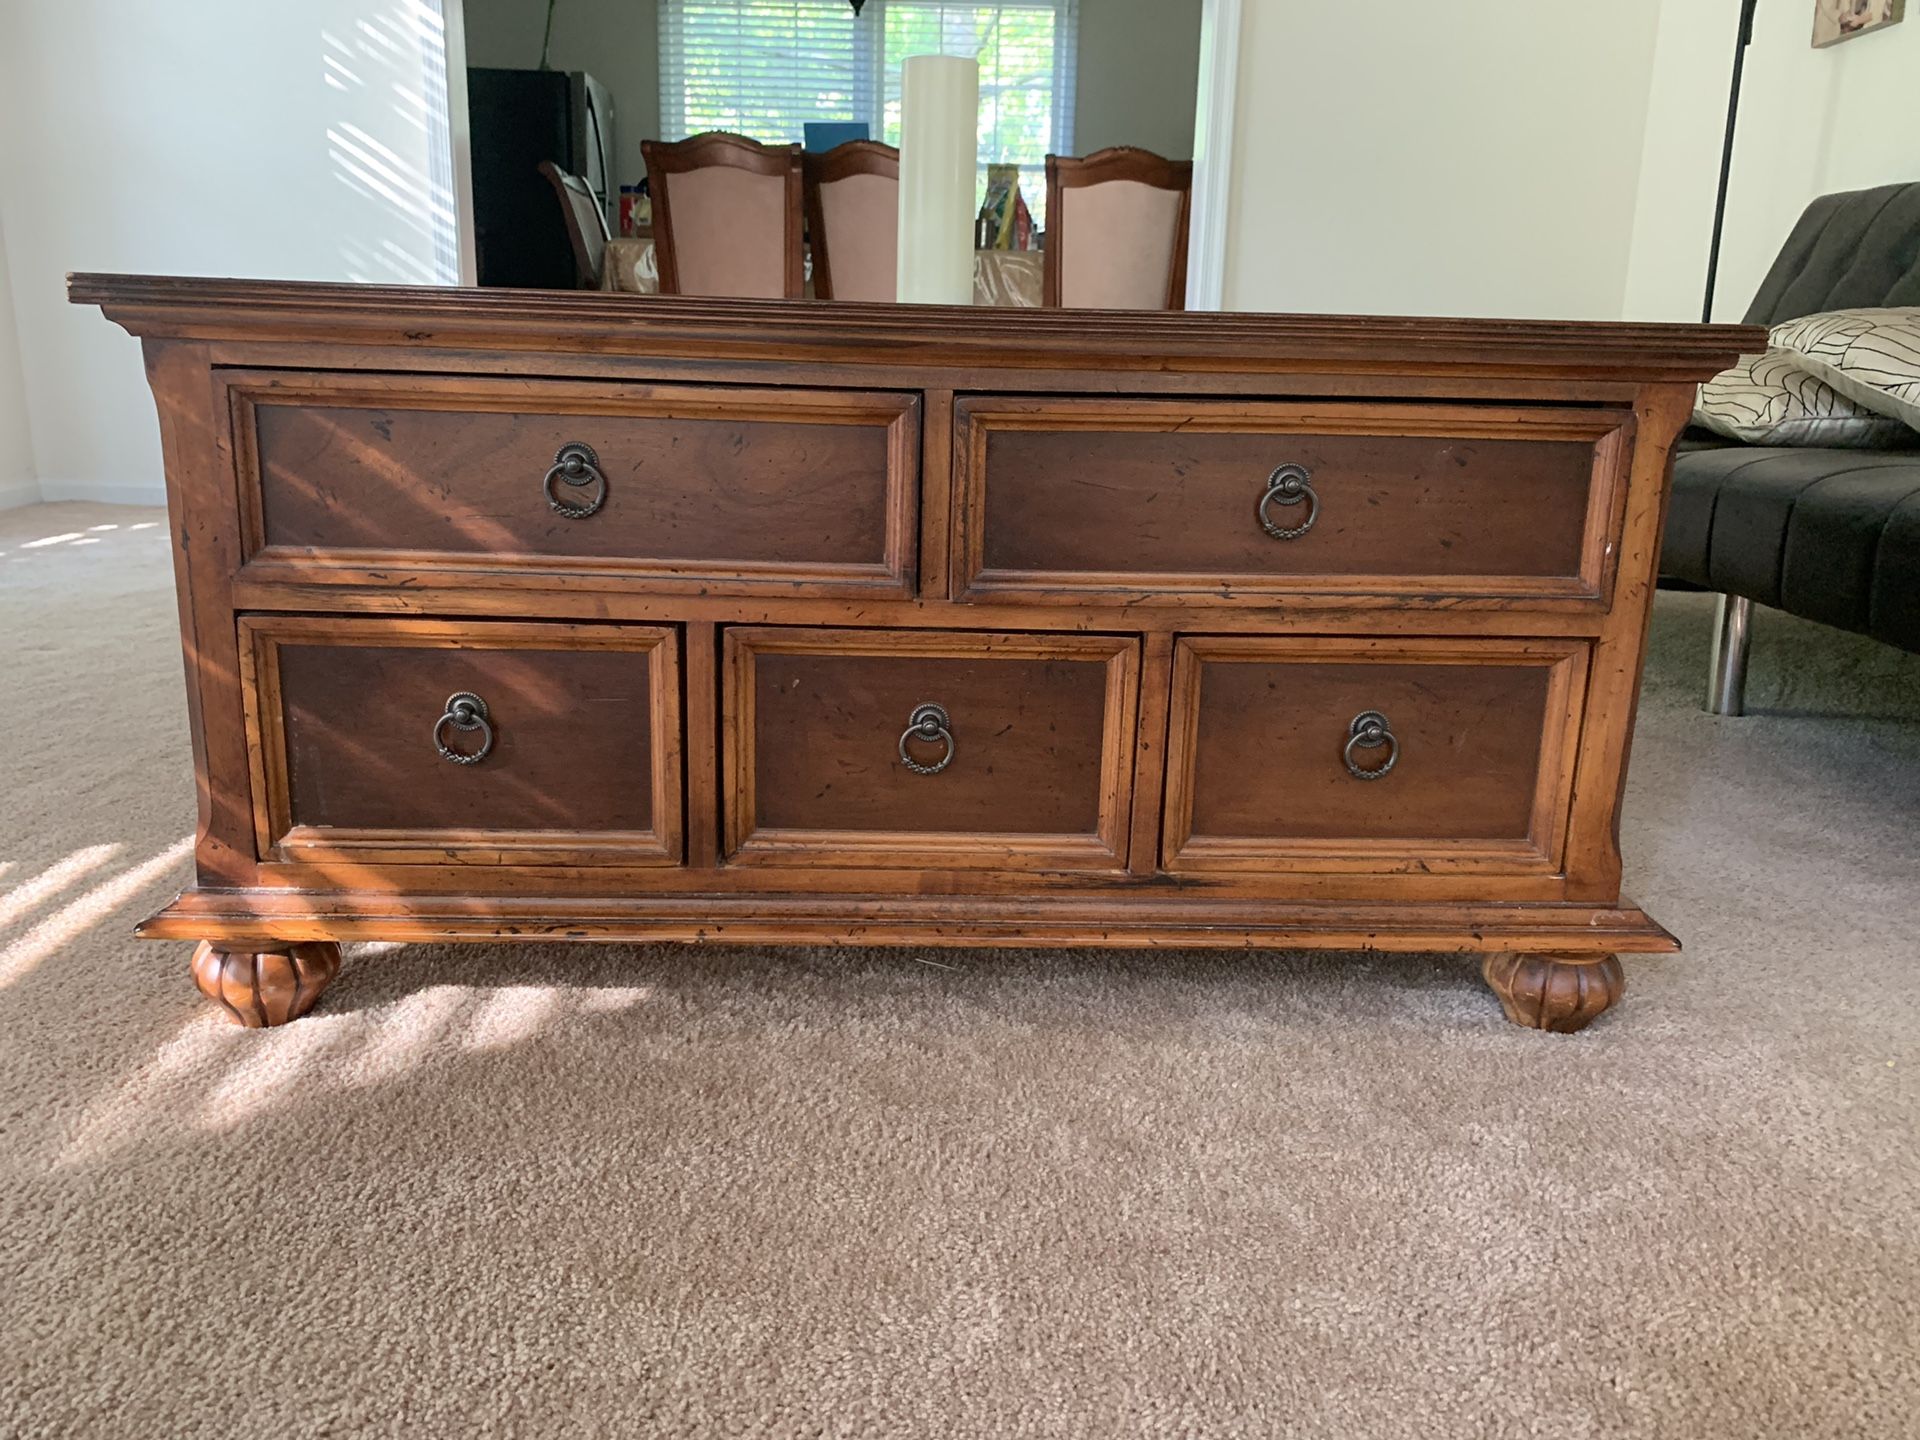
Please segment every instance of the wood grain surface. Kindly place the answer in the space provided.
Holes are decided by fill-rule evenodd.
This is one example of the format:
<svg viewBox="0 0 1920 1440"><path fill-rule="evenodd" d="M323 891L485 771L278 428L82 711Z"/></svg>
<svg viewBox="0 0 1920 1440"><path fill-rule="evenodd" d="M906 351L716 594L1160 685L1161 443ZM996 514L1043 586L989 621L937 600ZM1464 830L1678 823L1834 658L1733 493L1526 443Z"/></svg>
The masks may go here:
<svg viewBox="0 0 1920 1440"><path fill-rule="evenodd" d="M1515 1020L1562 1030L1589 1021L1620 993L1615 952L1672 950L1677 942L1621 895L1618 823L1672 453L1698 383L1762 341L1751 327L1111 312L998 315L962 309L76 276L69 290L143 338L166 462L198 794L194 885L141 932L204 941L201 983L290 1015L313 1000L331 941L495 938L1444 949L1494 953L1487 978ZM482 693L499 722L495 753L472 767L445 762L430 737L450 693ZM566 441L592 445L607 487L593 516L555 515L542 481ZM1254 512L1279 465L1306 466L1321 504L1310 532L1275 541ZM1390 776L1356 781L1339 750L1360 709L1384 713L1401 748ZM913 774L897 751L915 705L947 707L956 756L938 775Z"/></svg>
<svg viewBox="0 0 1920 1440"><path fill-rule="evenodd" d="M1165 851L1170 868L1337 869L1540 871L1558 867L1570 796L1570 751L1579 733L1578 699L1585 673L1585 647L1558 641L1464 640L1346 641L1218 637L1181 640L1173 672ZM1356 778L1346 763L1355 720L1368 712L1383 716L1394 741L1351 751L1355 765L1376 778Z"/></svg>
<svg viewBox="0 0 1920 1440"><path fill-rule="evenodd" d="M435 622L250 617L243 622L262 857L500 862L507 859L564 864L679 860L680 700L673 633L652 627L539 625L454 627ZM491 746L476 763L455 763L440 752L436 739L457 754L480 754L483 734L441 722L458 693L477 695L487 705Z"/></svg>
<svg viewBox="0 0 1920 1440"><path fill-rule="evenodd" d="M1621 413L1372 405L1297 405L981 398L956 406L958 597L1069 600L1118 591L1182 595L1197 604L1255 600L1292 591L1580 597L1598 607L1607 577L1607 540L1631 416ZM1292 465L1308 471L1313 497L1269 504L1266 515L1278 529L1311 526L1294 538L1275 538L1261 525L1260 503L1276 470Z"/></svg>
<svg viewBox="0 0 1920 1440"><path fill-rule="evenodd" d="M152 338L291 342L303 350L332 343L383 348L382 365L408 353L440 352L435 370L473 369L474 351L531 352L565 359L565 374L596 357L850 365L870 378L902 365L969 368L980 374L1038 368L1145 373L1173 371L1273 376L1255 388L1285 395L1303 375L1333 373L1390 375L1401 392L1411 377L1478 376L1499 389L1531 378L1698 383L1765 345L1764 327L1470 318L1173 312L996 311L989 307L731 299L214 279L200 277L74 274L67 283L71 302L96 306L136 335Z"/></svg>
<svg viewBox="0 0 1920 1440"><path fill-rule="evenodd" d="M737 859L806 864L856 863L1119 868L1124 863L1139 656L1133 642L1109 637L747 629L727 631L726 729L730 851ZM912 715L925 702L947 711L951 742L905 739ZM903 738L907 756L938 773L916 773L902 761Z"/></svg>
<svg viewBox="0 0 1920 1440"><path fill-rule="evenodd" d="M822 593L910 592L918 456L917 397L886 393L720 392L678 388L260 375L234 379L231 399L248 523L248 554L298 564L325 578L342 562L579 571L674 582L685 589L812 581ZM591 448L601 477L577 486L546 476L569 443ZM599 501L596 512L579 518L554 510L551 495L575 510Z"/></svg>

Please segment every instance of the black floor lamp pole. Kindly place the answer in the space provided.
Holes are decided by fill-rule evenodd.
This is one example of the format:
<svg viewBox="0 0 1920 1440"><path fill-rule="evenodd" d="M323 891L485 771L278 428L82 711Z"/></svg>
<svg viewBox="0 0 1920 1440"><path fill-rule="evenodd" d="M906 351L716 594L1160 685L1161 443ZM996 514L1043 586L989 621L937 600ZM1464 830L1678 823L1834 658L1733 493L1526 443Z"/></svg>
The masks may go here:
<svg viewBox="0 0 1920 1440"><path fill-rule="evenodd" d="M1727 196L1745 52L1751 41L1757 0L1742 0L1742 5L1733 63L1730 93L1707 270L1702 315L1702 323L1711 321Z"/></svg>

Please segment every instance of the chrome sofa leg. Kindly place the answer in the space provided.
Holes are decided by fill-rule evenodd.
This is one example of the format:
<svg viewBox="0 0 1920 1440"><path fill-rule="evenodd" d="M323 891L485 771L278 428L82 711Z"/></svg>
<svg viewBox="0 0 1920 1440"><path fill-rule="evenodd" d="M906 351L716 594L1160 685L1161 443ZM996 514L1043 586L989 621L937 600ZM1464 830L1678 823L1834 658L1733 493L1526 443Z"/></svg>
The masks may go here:
<svg viewBox="0 0 1920 1440"><path fill-rule="evenodd" d="M1705 710L1715 715L1738 716L1743 714L1747 667L1751 635L1752 601L1746 598L1722 593L1717 598Z"/></svg>

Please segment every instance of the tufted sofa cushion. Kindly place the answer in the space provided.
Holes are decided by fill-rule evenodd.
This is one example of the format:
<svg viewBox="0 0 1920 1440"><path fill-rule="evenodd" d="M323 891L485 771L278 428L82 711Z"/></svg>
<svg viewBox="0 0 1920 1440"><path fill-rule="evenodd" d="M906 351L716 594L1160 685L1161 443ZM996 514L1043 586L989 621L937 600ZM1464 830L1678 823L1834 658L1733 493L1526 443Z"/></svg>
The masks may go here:
<svg viewBox="0 0 1920 1440"><path fill-rule="evenodd" d="M1821 196L1808 207L1785 243L1744 317L1746 323L1770 326L1817 312L1863 307L1920 305L1920 182Z"/></svg>
<svg viewBox="0 0 1920 1440"><path fill-rule="evenodd" d="M1732 594L1920 652L1920 451L1881 453L1816 449L1727 446L1690 450L1676 462L1662 570L1670 578Z"/></svg>
<svg viewBox="0 0 1920 1440"><path fill-rule="evenodd" d="M1736 595L1920 652L1920 450L1788 449L1698 441L1683 444L1677 457L1661 573L1671 579ZM1749 323L1770 325L1816 312L1861 307L1920 305L1920 182L1821 197L1810 206L1792 232L1745 317Z"/></svg>

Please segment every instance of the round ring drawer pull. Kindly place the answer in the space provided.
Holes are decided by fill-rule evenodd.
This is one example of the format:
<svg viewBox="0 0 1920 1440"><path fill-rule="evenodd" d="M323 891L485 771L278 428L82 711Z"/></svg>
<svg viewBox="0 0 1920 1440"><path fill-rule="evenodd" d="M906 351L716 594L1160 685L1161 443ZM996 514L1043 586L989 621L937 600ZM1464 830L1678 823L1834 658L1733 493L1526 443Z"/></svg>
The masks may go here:
<svg viewBox="0 0 1920 1440"><path fill-rule="evenodd" d="M1289 463L1277 467L1268 478L1264 492L1257 506L1257 517L1264 531L1275 540L1288 540L1302 537L1312 528L1317 518L1319 503L1318 496L1311 483L1310 472L1305 466ZM1285 506L1297 505L1305 501L1308 508L1302 523L1293 527L1280 526L1271 516L1269 507L1276 503Z"/></svg>
<svg viewBox="0 0 1920 1440"><path fill-rule="evenodd" d="M901 761L909 770L922 775L936 774L945 769L953 759L957 749L947 712L938 704L924 703L915 708L910 717L908 728L901 735L898 748ZM907 748L912 739L928 744L939 743L945 748L941 758L932 765L922 764L913 759Z"/></svg>
<svg viewBox="0 0 1920 1440"><path fill-rule="evenodd" d="M490 723L488 707L480 697L470 692L458 692L447 700L444 713L433 726L432 739L441 756L453 764L472 765L484 760L493 748L494 732ZM448 745L449 730L464 732L480 731L482 741L476 750L462 752Z"/></svg>
<svg viewBox="0 0 1920 1440"><path fill-rule="evenodd" d="M543 488L548 504L553 511L569 518L583 519L591 516L601 508L607 497L607 481L599 468L597 454L590 446L579 442L570 442L561 446L543 480ZM554 488L557 481L575 489L592 485L597 488L589 498L579 501L567 499Z"/></svg>
<svg viewBox="0 0 1920 1440"><path fill-rule="evenodd" d="M1343 751L1343 758L1350 774L1357 779L1367 781L1383 778L1395 767L1399 753L1399 744L1385 717L1379 711L1362 711L1351 721L1349 737ZM1377 767L1365 768L1356 763L1355 750L1372 750L1382 746L1388 747L1386 757Z"/></svg>

